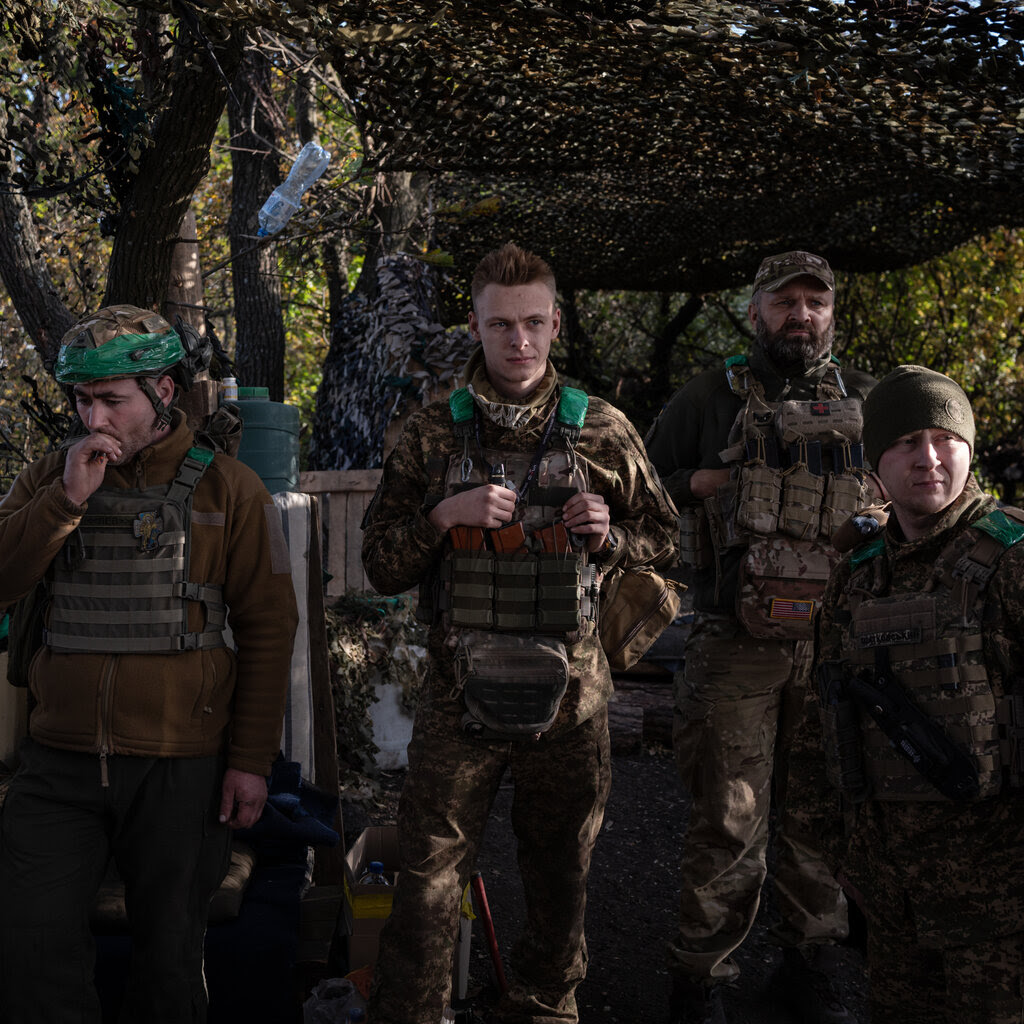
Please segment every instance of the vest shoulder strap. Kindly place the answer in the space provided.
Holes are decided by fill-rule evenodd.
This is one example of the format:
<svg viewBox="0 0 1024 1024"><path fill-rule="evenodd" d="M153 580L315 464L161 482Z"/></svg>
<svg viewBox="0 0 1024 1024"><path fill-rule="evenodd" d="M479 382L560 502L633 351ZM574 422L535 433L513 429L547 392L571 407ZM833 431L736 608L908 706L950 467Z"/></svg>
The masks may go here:
<svg viewBox="0 0 1024 1024"><path fill-rule="evenodd" d="M753 392L764 396L764 387L755 377L750 367L747 354L728 357L725 361L725 370L728 384L733 393L746 400ZM817 387L823 388L826 397L847 397L847 391L840 372L840 362L834 355L830 355L828 365Z"/></svg>
<svg viewBox="0 0 1024 1024"><path fill-rule="evenodd" d="M589 406L589 396L582 390L566 386L561 386L556 415L556 424L559 433L575 442L579 437ZM460 437L473 423L475 407L473 397L467 386L454 390L449 398L449 407L455 432Z"/></svg>
<svg viewBox="0 0 1024 1024"><path fill-rule="evenodd" d="M853 550L850 556L850 563L852 570L864 564L881 554L884 550L884 541L881 537L877 537L862 544Z"/></svg>
<svg viewBox="0 0 1024 1024"><path fill-rule="evenodd" d="M186 454L168 491L167 499L172 502L184 505L190 500L199 481L214 458L214 451L204 446L193 446Z"/></svg>
<svg viewBox="0 0 1024 1024"><path fill-rule="evenodd" d="M1024 511L1014 508L1003 508L994 510L974 523L973 528L981 530L1007 548L1019 543L1024 537Z"/></svg>
<svg viewBox="0 0 1024 1024"><path fill-rule="evenodd" d="M1024 516L1016 509L996 509L976 521L941 552L936 562L936 574L940 583L950 588L962 591L961 599L965 608L979 601L996 570L1001 556L1024 538Z"/></svg>
<svg viewBox="0 0 1024 1024"><path fill-rule="evenodd" d="M567 439L570 443L575 444L579 438L589 406L589 397L584 391L571 387L561 386L556 416L556 427L559 433Z"/></svg>

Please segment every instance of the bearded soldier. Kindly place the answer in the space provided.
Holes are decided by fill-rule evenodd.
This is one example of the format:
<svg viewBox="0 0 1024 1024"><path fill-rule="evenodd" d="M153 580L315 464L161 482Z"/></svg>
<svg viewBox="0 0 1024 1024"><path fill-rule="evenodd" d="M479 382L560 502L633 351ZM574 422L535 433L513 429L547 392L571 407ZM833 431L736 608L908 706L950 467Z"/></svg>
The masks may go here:
<svg viewBox="0 0 1024 1024"><path fill-rule="evenodd" d="M512 815L527 909L525 930L512 951L510 984L495 1012L499 1021L577 1021L575 990L585 974L584 909L588 869L611 782L606 702L611 692L610 668L596 633L599 578L610 567L665 563L674 557L677 519L626 417L605 402L563 385L547 355L561 324L552 272L544 261L509 243L483 258L473 275L470 329L482 346L467 365L467 387L413 415L384 467L382 481L364 521L363 562L370 581L383 593L398 593L420 583L420 613L430 621L430 669L409 749L409 769L398 810L401 862L393 908L382 934L368 1016L377 1024L437 1024L449 998L452 958L462 890L469 879L492 803L506 771L516 786Z"/></svg>
<svg viewBox="0 0 1024 1024"><path fill-rule="evenodd" d="M254 471L195 437L175 402L197 370L199 337L179 321L177 331L155 313L132 306L111 306L80 322L62 340L55 375L73 398L84 432L22 471L0 506L0 607L38 590L45 605L41 643L27 674L33 700L27 740L3 807L0 837L0 1019L10 1024L100 1019L88 914L111 857L123 878L133 951L122 1019L188 1024L206 1019L203 945L210 898L229 866L231 828L252 826L267 799L266 777L279 748L297 610L283 535L271 499ZM224 624L230 625L236 650L224 643Z"/></svg>
<svg viewBox="0 0 1024 1024"><path fill-rule="evenodd" d="M682 515L682 562L693 571L695 621L686 645L684 669L676 674L675 753L692 805L682 864L679 928L670 946L671 1022L723 1021L720 986L740 976L732 954L746 939L757 913L766 870L769 813L774 793L777 809L775 892L780 921L772 937L784 949L776 993L802 1021L841 1023L852 1019L834 993L828 977L833 943L848 935L845 899L811 843L792 835L787 823L783 786L785 757L808 690L815 612L836 555L829 542L834 530L863 499L864 475L860 406L874 379L842 368L832 354L834 275L825 258L800 250L765 258L757 272L747 313L756 335L751 352L697 376L672 397L646 439L648 453Z"/></svg>
<svg viewBox="0 0 1024 1024"><path fill-rule="evenodd" d="M853 548L834 573L824 599L817 652L819 689L791 764L793 817L821 838L827 859L867 917L871 1021L880 1024L1012 1024L1024 1015L1024 873L1020 862L1024 839L1024 749L1024 511L1000 505L982 492L970 471L976 431L970 403L956 381L922 366L904 365L882 379L865 402L864 444L889 501L854 518Z"/></svg>

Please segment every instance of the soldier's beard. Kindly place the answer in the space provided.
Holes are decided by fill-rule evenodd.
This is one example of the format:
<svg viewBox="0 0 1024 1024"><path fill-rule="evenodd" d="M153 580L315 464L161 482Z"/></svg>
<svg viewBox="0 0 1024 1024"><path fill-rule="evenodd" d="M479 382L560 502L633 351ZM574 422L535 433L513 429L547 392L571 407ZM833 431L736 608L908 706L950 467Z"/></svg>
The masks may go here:
<svg viewBox="0 0 1024 1024"><path fill-rule="evenodd" d="M801 325L801 329L809 332L806 338L791 336L786 327L779 331L769 333L763 321L759 319L755 328L755 340L777 365L809 364L815 363L831 350L834 340L834 326L831 322L823 332L816 331L814 327Z"/></svg>

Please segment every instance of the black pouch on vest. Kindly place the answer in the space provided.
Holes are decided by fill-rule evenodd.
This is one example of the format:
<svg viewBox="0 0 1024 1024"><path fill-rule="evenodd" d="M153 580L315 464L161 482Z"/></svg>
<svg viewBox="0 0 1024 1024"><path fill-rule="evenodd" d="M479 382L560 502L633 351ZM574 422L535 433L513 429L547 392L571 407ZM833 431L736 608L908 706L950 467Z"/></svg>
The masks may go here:
<svg viewBox="0 0 1024 1024"><path fill-rule="evenodd" d="M527 739L546 731L553 723L568 682L568 661L564 642L550 638L470 631L460 636L455 653L454 665L456 678L467 710L461 722L467 734L488 738Z"/></svg>

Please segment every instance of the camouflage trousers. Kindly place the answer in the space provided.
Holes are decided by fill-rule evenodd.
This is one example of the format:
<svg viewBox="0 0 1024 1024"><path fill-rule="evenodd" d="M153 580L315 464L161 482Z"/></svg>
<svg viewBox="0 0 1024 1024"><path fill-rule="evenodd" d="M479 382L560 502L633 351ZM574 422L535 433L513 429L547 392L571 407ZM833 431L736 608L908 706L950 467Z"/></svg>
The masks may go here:
<svg viewBox="0 0 1024 1024"><path fill-rule="evenodd" d="M578 1021L574 991L587 972L584 927L586 887L592 851L602 820L611 782L611 762L606 709L569 731L543 735L538 741L502 742L470 739L460 731L461 704L445 701L420 705L409 750L409 768L399 804L400 869L392 912L382 932L368 1015L373 1024L437 1024L450 997L453 958L462 892L474 867L485 825L503 776L509 770L514 787L511 818L518 845L518 864L525 894L526 918L523 933L510 951L507 994L501 1000L494 1019L509 1024L551 1024Z"/></svg>
<svg viewBox="0 0 1024 1024"><path fill-rule="evenodd" d="M767 872L766 859L773 792L776 806L775 897L781 920L774 936L780 945L793 946L842 940L848 933L846 898L816 851L797 839L798 829L788 828L785 804L786 754L802 715L808 691L812 643L755 639L729 616L698 615L687 644L684 670L676 675L674 746L682 781L693 799L682 862L679 929L669 948L670 972L685 979L723 982L737 978L740 972L731 955L747 937L756 917Z"/></svg>
<svg viewBox="0 0 1024 1024"><path fill-rule="evenodd" d="M1024 1017L1024 933L977 941L968 946L940 949L920 946L911 923L904 931L878 927L872 921L868 934L868 958L870 1018L873 1024L1020 1024Z"/></svg>

